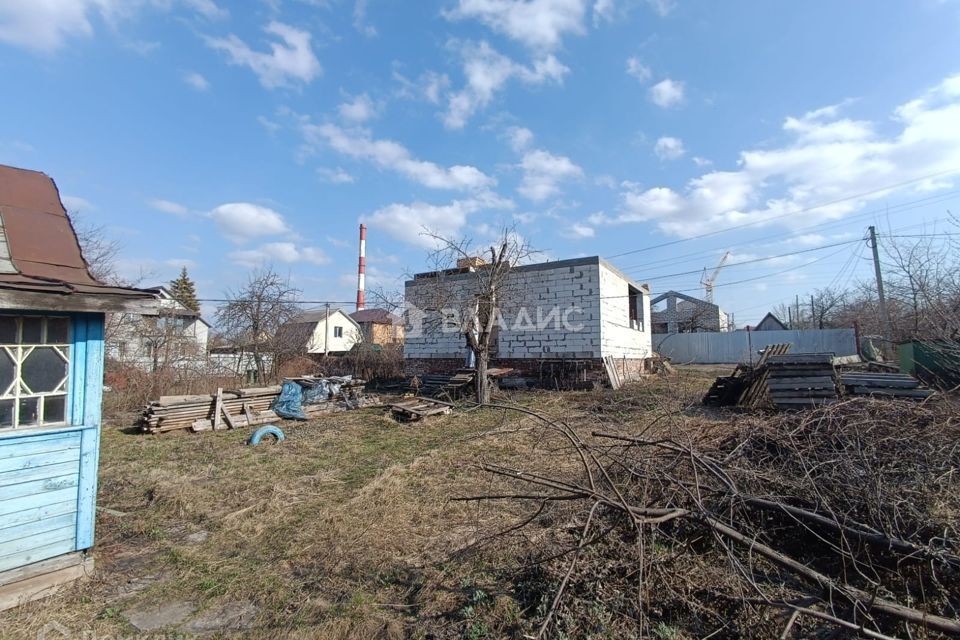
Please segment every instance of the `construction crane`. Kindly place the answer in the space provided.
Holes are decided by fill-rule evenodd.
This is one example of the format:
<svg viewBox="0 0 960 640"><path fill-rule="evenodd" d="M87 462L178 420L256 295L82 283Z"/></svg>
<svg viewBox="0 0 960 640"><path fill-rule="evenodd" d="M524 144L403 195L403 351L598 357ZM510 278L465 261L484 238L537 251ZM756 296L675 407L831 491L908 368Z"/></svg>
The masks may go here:
<svg viewBox="0 0 960 640"><path fill-rule="evenodd" d="M712 304L713 302L713 295L714 283L718 276L720 271L726 263L732 253L730 251L726 251L712 274L708 278L706 268L704 268L703 274L701 279L701 283L704 287L705 296L705 300Z"/></svg>

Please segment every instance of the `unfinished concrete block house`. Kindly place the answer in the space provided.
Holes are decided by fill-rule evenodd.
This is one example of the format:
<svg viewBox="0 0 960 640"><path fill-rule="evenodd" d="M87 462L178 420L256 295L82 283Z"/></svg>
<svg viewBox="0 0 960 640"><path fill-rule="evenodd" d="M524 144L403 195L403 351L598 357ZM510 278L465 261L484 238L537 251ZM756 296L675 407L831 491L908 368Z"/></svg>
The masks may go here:
<svg viewBox="0 0 960 640"><path fill-rule="evenodd" d="M492 340L490 367L511 367L524 376L573 380L594 380L604 377L604 357L612 356L622 376L629 378L639 376L652 353L649 288L630 279L600 257L590 257L517 266L510 271L500 305L502 318ZM479 284L476 271L485 267L470 265L447 271L418 274L404 285L408 316L404 349L407 374L447 373L469 365L465 336L454 328L445 316L456 314L443 303L453 293L461 302L475 295Z"/></svg>
<svg viewBox="0 0 960 640"><path fill-rule="evenodd" d="M103 382L105 312L148 313L157 302L149 292L103 285L90 276L75 235L52 180L44 174L0 165L0 610L40 596L90 570L92 562L86 552L93 544Z"/></svg>

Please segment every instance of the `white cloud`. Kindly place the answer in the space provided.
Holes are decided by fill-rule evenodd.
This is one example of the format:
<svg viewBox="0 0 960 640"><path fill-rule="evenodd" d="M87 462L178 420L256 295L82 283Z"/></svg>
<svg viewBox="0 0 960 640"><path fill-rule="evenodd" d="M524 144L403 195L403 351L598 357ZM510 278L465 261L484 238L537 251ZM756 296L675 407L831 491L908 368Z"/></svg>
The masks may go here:
<svg viewBox="0 0 960 640"><path fill-rule="evenodd" d="M495 94L511 79L517 79L526 84L539 85L549 82L560 84L569 70L551 54L536 59L531 66L525 66L514 61L495 50L486 42L474 43L470 42L462 45L461 54L464 60L465 87L449 96L448 107L443 119L446 126L451 129L461 129L476 111L487 106L492 100Z"/></svg>
<svg viewBox="0 0 960 640"><path fill-rule="evenodd" d="M515 152L519 153L527 149L533 140L534 134L528 129L524 127L519 127L513 126L506 129L506 135L511 147Z"/></svg>
<svg viewBox="0 0 960 640"><path fill-rule="evenodd" d="M415 202L411 204L394 203L380 209L367 216L362 217L361 221L388 234L397 239L412 245L430 249L436 248L437 242L425 232L456 240L461 237L469 215L485 209L509 209L514 206L511 201L490 195L454 201L445 205L435 205L423 202Z"/></svg>
<svg viewBox="0 0 960 640"><path fill-rule="evenodd" d="M841 118L837 105L784 119L783 130L788 140L783 145L741 151L736 171L710 171L688 182L680 192L663 185L645 189L635 184L624 184L620 212L605 222L655 221L665 232L686 236L739 223L777 219L783 224L841 218L879 198L949 188L956 180L956 170L960 165L960 75L956 75L893 111L893 119L899 130L882 136L874 123ZM802 216L790 213L805 211Z"/></svg>
<svg viewBox="0 0 960 640"><path fill-rule="evenodd" d="M593 23L596 28L603 22L613 22L615 6L614 0L595 0L592 9Z"/></svg>
<svg viewBox="0 0 960 640"><path fill-rule="evenodd" d="M712 165L713 163L712 161L706 158L699 156L695 156L691 159L695 165L702 168Z"/></svg>
<svg viewBox="0 0 960 640"><path fill-rule="evenodd" d="M338 111L341 118L350 122L357 123L362 123L373 118L377 115L378 110L377 106L366 93L355 96L351 100L341 103L338 107Z"/></svg>
<svg viewBox="0 0 960 640"><path fill-rule="evenodd" d="M318 125L307 123L302 126L305 136L310 144L325 143L340 153L351 157L368 161L381 168L395 171L424 186L436 189L477 190L493 186L496 181L473 166L457 165L449 167L442 167L432 162L415 159L407 148L394 141L373 139L367 129L345 129L333 124Z"/></svg>
<svg viewBox="0 0 960 640"><path fill-rule="evenodd" d="M674 107L679 105L684 101L685 93L685 86L683 82L677 81L667 78L649 88L649 96L651 101L658 106L665 109Z"/></svg>
<svg viewBox="0 0 960 640"><path fill-rule="evenodd" d="M470 18L478 20L494 30L532 49L539 51L549 51L558 49L565 34L583 34L585 30L583 23L588 1L584 0L459 0L456 8L444 14L449 19L459 19Z"/></svg>
<svg viewBox="0 0 960 640"><path fill-rule="evenodd" d="M205 91L209 89L210 85L206 78L201 74L197 72L187 72L183 78L184 82L193 88L199 91Z"/></svg>
<svg viewBox="0 0 960 640"><path fill-rule="evenodd" d="M668 160L676 160L683 156L686 152L682 140L674 137L665 136L658 139L654 146L654 152L661 161Z"/></svg>
<svg viewBox="0 0 960 640"><path fill-rule="evenodd" d="M66 210L71 213L87 212L96 210L96 207L90 202L82 197L69 195L61 195L61 200Z"/></svg>
<svg viewBox="0 0 960 640"><path fill-rule="evenodd" d="M642 83L646 82L652 77L652 72L650 68L642 63L640 59L635 56L630 56L626 62L626 70L627 74L633 77Z"/></svg>
<svg viewBox="0 0 960 640"><path fill-rule="evenodd" d="M121 20L130 17L144 7L168 9L178 3L168 0L1 0L0 5L0 41L37 52L47 53L59 50L71 37L92 37L94 33L94 16L113 26ZM225 16L227 12L221 9L211 0L181 0L180 4L208 18L217 18Z"/></svg>
<svg viewBox="0 0 960 640"><path fill-rule="evenodd" d="M264 244L255 249L234 251L229 254L229 258L236 264L247 267L254 268L270 263L280 263L285 264L306 263L316 265L324 265L330 263L330 258L320 249L313 247L299 247L291 242L275 242Z"/></svg>
<svg viewBox="0 0 960 640"><path fill-rule="evenodd" d="M209 19L222 19L228 17L230 12L220 7L212 0L183 0L184 4L191 8L198 13Z"/></svg>
<svg viewBox="0 0 960 640"><path fill-rule="evenodd" d="M223 38L206 38L207 44L211 47L227 54L229 63L249 67L258 77L262 85L269 89L294 86L298 83L309 83L322 73L322 68L311 47L311 36L309 32L273 20L263 30L276 38L270 44L270 53L253 50L249 45L233 34Z"/></svg>
<svg viewBox="0 0 960 640"><path fill-rule="evenodd" d="M335 169L325 168L318 168L317 171L318 175L326 182L334 184L346 184L353 183L355 180L353 176L341 168L337 166Z"/></svg>
<svg viewBox="0 0 960 640"><path fill-rule="evenodd" d="M556 195L560 193L562 183L567 180L583 178L583 170L567 157L555 155L543 150L534 150L525 153L520 164L523 174L521 183L517 190L523 196L535 202L539 202Z"/></svg>
<svg viewBox="0 0 960 640"><path fill-rule="evenodd" d="M577 240L592 238L595 236L595 229L591 226L581 223L575 223L569 226L564 234L569 238Z"/></svg>
<svg viewBox="0 0 960 640"><path fill-rule="evenodd" d="M375 37L378 33L375 27L366 23L367 11L367 0L355 0L353 15L353 24L355 29L359 32L368 37Z"/></svg>
<svg viewBox="0 0 960 640"><path fill-rule="evenodd" d="M148 202L148 205L155 210L168 214L183 217L189 213L189 209L183 205L169 200L161 199L153 199Z"/></svg>
<svg viewBox="0 0 960 640"><path fill-rule="evenodd" d="M229 239L234 242L239 243L265 236L278 235L291 231L282 216L272 209L251 203L239 202L237 203L228 203L218 206L209 213L209 217L217 224L221 232Z"/></svg>
<svg viewBox="0 0 960 640"><path fill-rule="evenodd" d="M392 77L401 85L396 94L400 97L408 99L422 100L434 104L439 104L443 94L449 86L450 82L449 78L446 74L442 74L432 71L423 72L416 80L411 80L395 70Z"/></svg>
<svg viewBox="0 0 960 640"><path fill-rule="evenodd" d="M676 4L675 0L647 0L648 5L659 15L663 17L669 14L675 8Z"/></svg>

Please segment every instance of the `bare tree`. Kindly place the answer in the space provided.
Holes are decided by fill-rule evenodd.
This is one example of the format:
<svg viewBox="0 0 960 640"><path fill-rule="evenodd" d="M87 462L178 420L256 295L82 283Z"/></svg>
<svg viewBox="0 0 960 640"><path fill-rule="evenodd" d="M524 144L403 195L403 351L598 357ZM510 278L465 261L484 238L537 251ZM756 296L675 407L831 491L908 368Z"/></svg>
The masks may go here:
<svg viewBox="0 0 960 640"><path fill-rule="evenodd" d="M276 273L270 265L250 272L246 284L235 290L229 290L225 297L229 300L217 310L217 323L223 337L236 347L241 356L248 350L252 356L260 380L265 379L267 374L265 355L269 353L275 357L275 344L279 329L297 314L297 301L301 292L290 285L289 280ZM273 357L271 369L275 368L278 362Z"/></svg>
<svg viewBox="0 0 960 640"><path fill-rule="evenodd" d="M811 321L813 326L820 329L828 328L835 325L832 321L835 313L842 308L846 301L847 296L846 292L825 288L816 290L811 299Z"/></svg>
<svg viewBox="0 0 960 640"><path fill-rule="evenodd" d="M510 275L513 267L526 262L535 253L526 241L511 228L503 228L496 242L483 251L474 249L470 240L464 239L456 240L428 233L436 242L437 248L431 255L431 260L437 268L435 274L434 299L430 306L434 322L454 323L472 354L475 366L475 386L478 403L490 403L491 390L487 374L492 350L502 319L502 310L507 306L517 304L517 292L511 285ZM448 276L463 274L471 274L469 285L459 280L449 280Z"/></svg>

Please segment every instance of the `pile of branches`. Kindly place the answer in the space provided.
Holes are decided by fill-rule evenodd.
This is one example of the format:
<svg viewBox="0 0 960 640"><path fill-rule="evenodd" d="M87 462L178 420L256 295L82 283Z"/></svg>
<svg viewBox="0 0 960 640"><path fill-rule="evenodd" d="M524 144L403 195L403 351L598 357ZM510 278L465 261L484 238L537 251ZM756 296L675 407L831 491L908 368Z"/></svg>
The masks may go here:
<svg viewBox="0 0 960 640"><path fill-rule="evenodd" d="M539 416L566 443L580 470L577 474L558 477L487 464L484 469L523 487L510 495L471 496L468 500L516 500L535 505L532 515L510 531L541 527L540 539L554 539L558 545L533 561L517 584L541 593L527 602L540 620L536 637L696 637L731 638L808 637L931 638L960 636L960 416L949 402L920 404L856 398L810 411L759 418L748 416L724 428L682 429L661 419L638 433L605 429L583 434L566 423Z"/></svg>

